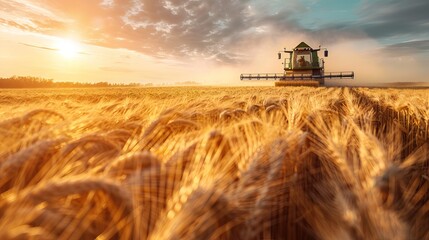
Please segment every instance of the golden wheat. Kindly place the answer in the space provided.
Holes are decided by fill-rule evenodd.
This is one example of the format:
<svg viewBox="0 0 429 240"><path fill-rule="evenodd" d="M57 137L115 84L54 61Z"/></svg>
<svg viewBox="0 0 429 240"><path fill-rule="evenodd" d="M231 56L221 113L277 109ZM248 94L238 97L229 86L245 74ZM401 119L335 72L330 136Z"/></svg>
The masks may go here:
<svg viewBox="0 0 429 240"><path fill-rule="evenodd" d="M3 90L0 108L0 239L372 239L429 239L429 145L428 141L429 109L429 92L424 90L323 88L290 87L284 88L262 87L229 88L200 87L196 88L159 88L31 90Z"/></svg>

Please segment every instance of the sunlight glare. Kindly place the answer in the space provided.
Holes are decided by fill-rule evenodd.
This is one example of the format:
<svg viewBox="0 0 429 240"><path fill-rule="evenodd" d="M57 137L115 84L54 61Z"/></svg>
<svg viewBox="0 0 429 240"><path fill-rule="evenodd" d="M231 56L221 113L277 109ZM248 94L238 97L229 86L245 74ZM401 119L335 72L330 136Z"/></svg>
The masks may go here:
<svg viewBox="0 0 429 240"><path fill-rule="evenodd" d="M77 56L79 52L79 45L75 42L71 40L67 39L59 39L57 43L57 48L60 54L64 57L69 59Z"/></svg>

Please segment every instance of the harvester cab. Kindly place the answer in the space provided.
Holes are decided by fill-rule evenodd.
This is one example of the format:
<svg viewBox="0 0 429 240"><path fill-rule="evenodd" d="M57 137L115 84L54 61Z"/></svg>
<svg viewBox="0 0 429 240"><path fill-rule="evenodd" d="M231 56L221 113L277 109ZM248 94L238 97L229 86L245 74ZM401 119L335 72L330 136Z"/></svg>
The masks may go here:
<svg viewBox="0 0 429 240"><path fill-rule="evenodd" d="M285 55L283 64L284 72L282 73L268 73L246 74L241 74L240 79L243 80L275 80L275 86L319 86L325 84L325 79L346 78L354 79L354 72L332 72L324 73L324 59L318 56L318 51L324 50L324 57L328 57L328 50L319 48L315 50L305 43L302 42L291 51L287 51L286 48L278 53L278 58L281 59L283 54Z"/></svg>

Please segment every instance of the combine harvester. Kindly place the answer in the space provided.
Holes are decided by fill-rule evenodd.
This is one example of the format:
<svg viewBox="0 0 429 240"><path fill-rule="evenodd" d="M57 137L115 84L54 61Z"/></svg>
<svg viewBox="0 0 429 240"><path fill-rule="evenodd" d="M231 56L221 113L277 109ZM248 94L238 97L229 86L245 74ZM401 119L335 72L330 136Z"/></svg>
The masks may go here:
<svg viewBox="0 0 429 240"><path fill-rule="evenodd" d="M267 73L245 74L241 74L240 79L243 80L275 80L275 86L323 86L325 82L325 79L343 79L347 78L354 79L354 72L324 72L324 59L318 57L318 52L322 49L313 49L305 43L302 42L290 52L285 50L278 53L278 58L282 60L282 52L286 54L286 58L284 60L284 73ZM327 49L324 49L324 56L328 58L328 53Z"/></svg>

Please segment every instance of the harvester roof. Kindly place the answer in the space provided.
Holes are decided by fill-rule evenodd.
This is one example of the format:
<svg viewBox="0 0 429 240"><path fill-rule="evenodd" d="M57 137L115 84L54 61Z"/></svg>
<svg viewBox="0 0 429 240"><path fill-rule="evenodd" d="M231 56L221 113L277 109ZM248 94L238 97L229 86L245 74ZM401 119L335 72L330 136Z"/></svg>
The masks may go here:
<svg viewBox="0 0 429 240"><path fill-rule="evenodd" d="M309 45L304 42L301 42L299 45L294 48L294 50L313 50Z"/></svg>

